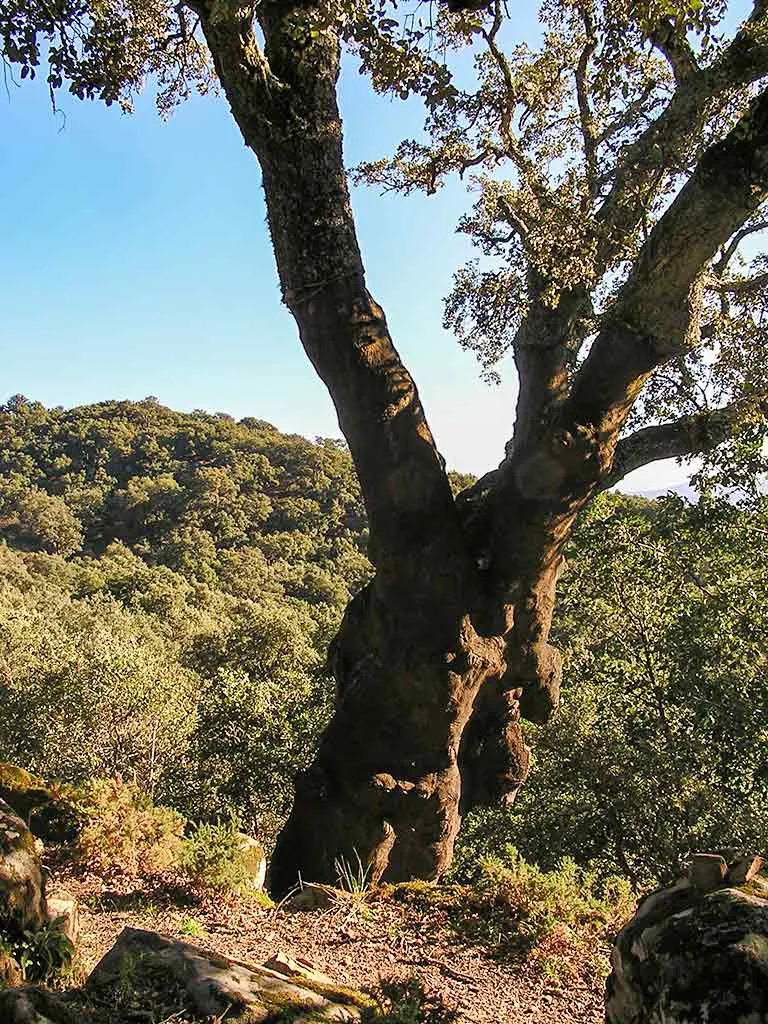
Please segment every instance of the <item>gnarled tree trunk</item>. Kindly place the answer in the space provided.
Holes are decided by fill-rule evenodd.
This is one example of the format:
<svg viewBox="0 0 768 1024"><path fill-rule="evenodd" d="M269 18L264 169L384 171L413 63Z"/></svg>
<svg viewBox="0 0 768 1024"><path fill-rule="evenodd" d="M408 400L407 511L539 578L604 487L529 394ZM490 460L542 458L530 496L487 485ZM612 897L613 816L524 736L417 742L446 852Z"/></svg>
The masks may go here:
<svg viewBox="0 0 768 1024"><path fill-rule="evenodd" d="M369 517L374 580L352 601L330 655L338 690L337 710L311 767L298 778L295 806L274 852L272 890L282 894L299 878L333 883L340 863L368 862L376 879L437 878L449 864L461 814L476 804L512 800L527 773L528 757L520 726L521 716L543 722L558 703L561 658L548 641L562 552L578 512L598 490L645 461L707 447L696 417L618 440L626 418L649 373L686 347L697 329L697 277L716 251L765 199L768 182L768 99L760 97L730 135L711 148L650 235L580 369L573 371L573 353L589 332L590 300L586 284L562 292L556 303L546 296L546 283L530 276L530 307L514 346L521 387L514 436L503 464L455 501L412 380L392 343L383 312L368 292L347 191L336 89L340 60L338 30L321 18L322 3L263 0L257 5L197 0L196 8L236 122L262 168L269 222L285 301L297 321L303 346L330 393L357 469ZM656 179L659 159L681 122L693 123L709 109L714 90L753 81L768 60L749 38L735 56L725 53L720 78L693 73L663 113L636 142L596 218L595 283L645 213L642 197Z"/></svg>

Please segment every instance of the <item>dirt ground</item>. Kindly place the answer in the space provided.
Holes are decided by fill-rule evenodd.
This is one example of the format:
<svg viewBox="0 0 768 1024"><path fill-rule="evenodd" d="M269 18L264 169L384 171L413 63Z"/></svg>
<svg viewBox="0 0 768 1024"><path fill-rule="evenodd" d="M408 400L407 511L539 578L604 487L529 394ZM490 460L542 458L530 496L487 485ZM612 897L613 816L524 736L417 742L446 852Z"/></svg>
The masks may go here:
<svg viewBox="0 0 768 1024"><path fill-rule="evenodd" d="M108 885L93 876L81 876L63 867L53 871L49 891L67 890L80 901L80 933L77 972L84 979L126 926L146 928L248 963L260 964L279 952L305 959L343 985L371 988L382 979L419 976L430 991L441 995L447 1006L459 1011L461 1021L484 1024L599 1024L604 1021L601 981L564 982L535 973L529 968L496 963L482 947L467 944L450 931L445 913L438 907L426 911L392 900L345 899L325 910L299 911L260 908L253 900L222 897L199 899L169 883L137 889L126 883Z"/></svg>

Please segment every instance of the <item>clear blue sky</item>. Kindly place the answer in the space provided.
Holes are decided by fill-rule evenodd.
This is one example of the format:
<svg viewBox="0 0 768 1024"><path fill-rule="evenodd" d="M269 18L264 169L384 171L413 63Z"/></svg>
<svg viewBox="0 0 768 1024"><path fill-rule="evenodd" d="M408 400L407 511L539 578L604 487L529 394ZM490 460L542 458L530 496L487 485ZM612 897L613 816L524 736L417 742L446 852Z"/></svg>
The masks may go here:
<svg viewBox="0 0 768 1024"><path fill-rule="evenodd" d="M49 405L68 406L112 398L139 399L151 394L178 410L198 408L266 419L284 430L312 436L340 436L333 407L302 352L290 314L281 306L255 158L246 150L222 97L195 98L179 108L167 124L160 120L149 97L141 101L134 116L60 96L61 113L54 115L43 83L8 84L7 92L0 87L0 238L0 353L3 373L0 400L18 392ZM514 419L515 381L509 364L501 388L481 383L476 363L441 329L442 303L456 266L470 254L468 244L453 229L468 200L458 184L434 197L405 198L358 189L353 198L371 290L385 308L397 346L416 379L439 446L452 467L481 473L499 462ZM385 155L405 135L417 133L422 121L418 105L373 96L367 81L348 67L341 84L348 164ZM662 487L683 475L674 465L644 473L635 487Z"/></svg>

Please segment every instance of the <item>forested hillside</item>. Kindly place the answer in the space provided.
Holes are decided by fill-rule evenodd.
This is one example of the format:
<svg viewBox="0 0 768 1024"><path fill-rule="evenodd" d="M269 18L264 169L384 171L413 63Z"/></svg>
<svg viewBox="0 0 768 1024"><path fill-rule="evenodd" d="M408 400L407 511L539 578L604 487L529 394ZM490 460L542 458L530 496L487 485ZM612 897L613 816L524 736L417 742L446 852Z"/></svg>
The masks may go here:
<svg viewBox="0 0 768 1024"><path fill-rule="evenodd" d="M368 578L365 518L351 462L343 445L285 435L261 420L172 412L151 399L53 410L17 397L0 409L0 758L72 783L121 773L155 798L200 821L236 811L244 825L270 841L290 806L292 774L308 760L333 705L333 684L325 668L326 652L346 603ZM499 853L507 841L546 867L566 855L641 882L668 875L688 850L735 843L757 848L768 845L764 809L768 795L768 619L761 599L768 581L763 551L768 524L765 500L741 504L708 498L693 507L674 497L654 502L604 494L578 529L560 585L562 600L556 627L566 666L564 707L553 723L527 732L536 768L512 811L477 814L467 824L457 873L471 871L479 853Z"/></svg>
<svg viewBox="0 0 768 1024"><path fill-rule="evenodd" d="M267 832L288 808L291 775L306 758L331 706L332 684L324 671L324 651L349 597L367 579L364 514L350 460L340 444L284 435L266 422L218 415L174 413L150 399L138 403L107 402L63 412L15 397L0 410L0 567L3 587L0 602L0 749L6 757L65 780L123 772L161 800L199 817L236 806L247 824Z"/></svg>

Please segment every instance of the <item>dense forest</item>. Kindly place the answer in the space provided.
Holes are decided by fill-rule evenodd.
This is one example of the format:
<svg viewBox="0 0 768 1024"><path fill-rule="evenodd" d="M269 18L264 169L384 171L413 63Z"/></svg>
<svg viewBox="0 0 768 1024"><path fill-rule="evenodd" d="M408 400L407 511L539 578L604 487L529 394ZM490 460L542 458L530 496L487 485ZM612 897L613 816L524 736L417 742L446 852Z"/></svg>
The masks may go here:
<svg viewBox="0 0 768 1024"><path fill-rule="evenodd" d="M0 409L0 756L48 777L74 783L121 774L154 798L195 820L210 821L233 812L269 845L290 808L293 775L307 763L335 702L326 653L347 602L370 579L365 514L350 457L343 443L286 435L259 419L171 411L152 399L53 410L17 395ZM607 493L583 517L568 553L555 632L566 659L563 706L552 723L526 729L535 769L512 809L470 815L454 872L467 871L479 854L512 843L530 859L549 867L565 855L641 884L670 875L691 849L738 844L761 849L768 845L764 808L768 797L768 615L761 600L768 578L764 556L768 506L761 496L724 499L708 494L692 505L673 495L654 501ZM453 473L457 489L469 479Z"/></svg>

